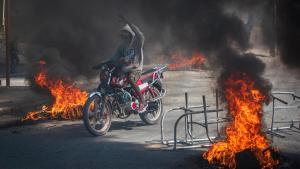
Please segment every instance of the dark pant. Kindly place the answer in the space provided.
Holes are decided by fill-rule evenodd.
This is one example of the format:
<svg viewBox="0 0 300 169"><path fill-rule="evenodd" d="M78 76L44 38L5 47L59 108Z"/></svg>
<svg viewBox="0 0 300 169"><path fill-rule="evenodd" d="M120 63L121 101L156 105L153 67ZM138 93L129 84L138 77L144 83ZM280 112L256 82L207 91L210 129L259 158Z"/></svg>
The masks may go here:
<svg viewBox="0 0 300 169"><path fill-rule="evenodd" d="M141 93L137 85L136 86L136 81L140 78L141 74L141 72L137 71L132 71L134 72L130 72L128 73L129 79L128 77L129 81L129 82L134 90L137 94L139 98L139 102L143 104L143 106L145 105L145 101L144 98Z"/></svg>

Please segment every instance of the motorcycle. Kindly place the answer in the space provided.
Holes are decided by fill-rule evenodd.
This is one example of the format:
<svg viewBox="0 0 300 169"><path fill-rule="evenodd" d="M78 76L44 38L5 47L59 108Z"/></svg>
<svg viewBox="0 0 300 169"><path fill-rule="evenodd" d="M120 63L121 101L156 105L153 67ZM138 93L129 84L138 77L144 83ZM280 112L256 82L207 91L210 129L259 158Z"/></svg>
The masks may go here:
<svg viewBox="0 0 300 169"><path fill-rule="evenodd" d="M143 122L149 125L152 125L158 123L162 116L163 112L163 107L162 98L166 95L166 90L162 86L163 72L167 71L167 66L157 66L144 71L136 82L137 85L141 93L148 105L147 109L142 113L138 113L139 103L138 96L131 86L126 75L122 76L116 75L117 65L111 62L105 62L98 65L97 68L101 69L100 78L100 84L95 92L90 93L83 109L83 119L85 127L92 135L97 136L105 135L108 131L111 125L112 118L113 116L121 119L126 119L132 114L138 114Z"/></svg>

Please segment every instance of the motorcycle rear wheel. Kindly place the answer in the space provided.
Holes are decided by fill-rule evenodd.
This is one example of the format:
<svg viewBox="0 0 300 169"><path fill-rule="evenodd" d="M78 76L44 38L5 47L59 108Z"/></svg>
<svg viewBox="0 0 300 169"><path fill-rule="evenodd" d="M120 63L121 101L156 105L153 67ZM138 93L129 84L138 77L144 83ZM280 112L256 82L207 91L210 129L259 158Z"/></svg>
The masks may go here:
<svg viewBox="0 0 300 169"><path fill-rule="evenodd" d="M158 123L160 120L162 116L163 112L163 104L162 99L160 99L156 101L152 104L157 104L157 110L153 111L150 111L148 110L151 103L152 102L148 103L148 107L146 112L139 114L140 117L142 121L149 125L153 125ZM152 88L154 89L154 95L156 96L152 96L149 92L150 98L152 98L156 97L160 95L160 91L156 88Z"/></svg>
<svg viewBox="0 0 300 169"><path fill-rule="evenodd" d="M104 100L103 97L97 96L99 95L95 95L89 98L88 98L85 104L83 111L83 121L85 126L89 133L93 135L94 136L100 136L105 135L108 131L111 125L112 115L111 107L110 107L109 103Z"/></svg>

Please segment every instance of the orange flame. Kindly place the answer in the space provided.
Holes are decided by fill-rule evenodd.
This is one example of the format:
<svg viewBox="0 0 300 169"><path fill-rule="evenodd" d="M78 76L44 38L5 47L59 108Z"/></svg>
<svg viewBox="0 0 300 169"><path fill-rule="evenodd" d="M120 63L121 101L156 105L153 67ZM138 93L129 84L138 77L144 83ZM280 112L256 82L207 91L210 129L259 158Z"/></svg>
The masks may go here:
<svg viewBox="0 0 300 169"><path fill-rule="evenodd" d="M81 91L79 88L74 86L74 85L64 81L61 79L50 79L47 75L45 70L41 68L41 70L34 78L37 85L41 87L49 90L54 99L54 102L52 106L48 106L44 105L40 111L26 113L28 114L22 120L32 120L47 119L49 118L54 119L58 118L67 119L74 119L82 117L82 108L86 100L88 95L86 91ZM43 61L40 61L40 65L47 64Z"/></svg>
<svg viewBox="0 0 300 169"><path fill-rule="evenodd" d="M191 58L184 56L180 50L177 50L171 57L173 62L174 62L173 64L169 64L168 69L169 67L169 70L189 69L194 68L200 69L203 65L205 61L205 59L203 55L199 52L194 52Z"/></svg>
<svg viewBox="0 0 300 169"><path fill-rule="evenodd" d="M232 122L227 125L225 130L226 136L225 140L215 143L203 156L210 163L217 162L230 168L236 168L235 154L244 150L248 149L253 152L259 162L260 162L261 168L272 168L279 163L278 161L273 159L270 151L262 152L269 147L268 141L265 134L262 131L262 113L263 103L267 101L268 98L255 86L255 82L251 78L251 77L244 73L233 73L225 82L225 97L227 101L229 114L232 118Z"/></svg>

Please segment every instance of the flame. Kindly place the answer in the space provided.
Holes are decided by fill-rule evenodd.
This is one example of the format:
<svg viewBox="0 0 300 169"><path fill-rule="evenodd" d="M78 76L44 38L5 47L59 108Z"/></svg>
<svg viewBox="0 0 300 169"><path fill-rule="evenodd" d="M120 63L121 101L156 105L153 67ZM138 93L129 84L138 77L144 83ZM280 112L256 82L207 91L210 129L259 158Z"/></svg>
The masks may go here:
<svg viewBox="0 0 300 169"><path fill-rule="evenodd" d="M48 77L46 71L42 68L36 75L34 79L37 85L41 87L49 90L54 99L52 106L43 105L41 111L32 112L28 112L26 116L22 120L32 120L49 119L47 118L55 119L59 118L66 119L77 119L82 117L82 108L87 98L88 92L82 91L71 83L65 81L61 79L52 79ZM47 63L44 61L40 61L41 67Z"/></svg>
<svg viewBox="0 0 300 169"><path fill-rule="evenodd" d="M266 136L262 131L262 114L263 104L269 99L255 85L255 83L247 73L234 73L225 80L225 97L227 101L229 114L232 118L232 122L228 123L225 130L226 136L225 140L215 143L203 156L210 163L217 162L229 168L236 168L235 154L244 150L248 149L253 152L259 162L260 162L261 168L272 168L279 163L278 161L273 159L270 151L265 151L269 146Z"/></svg>
<svg viewBox="0 0 300 169"><path fill-rule="evenodd" d="M169 70L173 70L186 69L195 68L200 69L203 65L205 61L205 59L203 55L199 52L194 52L190 58L184 56L180 50L177 50L171 57L174 62L173 64L169 64Z"/></svg>

